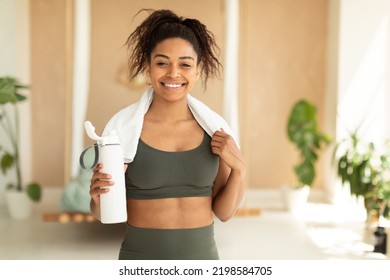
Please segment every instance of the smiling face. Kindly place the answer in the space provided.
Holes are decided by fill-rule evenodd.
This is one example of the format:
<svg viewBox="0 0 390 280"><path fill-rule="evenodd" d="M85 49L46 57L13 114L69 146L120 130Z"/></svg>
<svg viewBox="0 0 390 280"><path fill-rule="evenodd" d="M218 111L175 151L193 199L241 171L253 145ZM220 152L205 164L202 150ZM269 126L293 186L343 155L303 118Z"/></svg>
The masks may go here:
<svg viewBox="0 0 390 280"><path fill-rule="evenodd" d="M156 95L164 99L173 101L185 97L193 88L200 74L197 55L192 45L188 42L180 38L170 38L158 43L152 52L150 58L149 63L146 68L146 74L150 77L151 83Z"/></svg>

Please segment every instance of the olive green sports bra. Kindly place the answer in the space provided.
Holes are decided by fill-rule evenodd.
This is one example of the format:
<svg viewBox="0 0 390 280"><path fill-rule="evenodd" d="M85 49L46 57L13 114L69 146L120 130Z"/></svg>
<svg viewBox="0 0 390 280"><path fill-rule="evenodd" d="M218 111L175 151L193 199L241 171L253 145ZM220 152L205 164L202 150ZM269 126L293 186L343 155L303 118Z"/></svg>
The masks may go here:
<svg viewBox="0 0 390 280"><path fill-rule="evenodd" d="M140 139L138 145L137 153L133 161L129 163L125 174L126 182L126 193L128 198L137 199L154 199L167 198L190 197L200 197L211 196L213 183L218 171L218 167L219 161L218 157L211 152L210 142L211 140L210 136L205 133L202 143L197 147L190 150L178 152L169 152L158 150L149 146Z"/></svg>

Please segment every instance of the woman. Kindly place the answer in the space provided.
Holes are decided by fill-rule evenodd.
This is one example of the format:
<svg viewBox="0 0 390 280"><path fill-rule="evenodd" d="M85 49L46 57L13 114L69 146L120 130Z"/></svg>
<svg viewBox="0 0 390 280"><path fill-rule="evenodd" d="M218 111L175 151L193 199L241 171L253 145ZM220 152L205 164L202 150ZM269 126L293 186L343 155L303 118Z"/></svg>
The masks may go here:
<svg viewBox="0 0 390 280"><path fill-rule="evenodd" d="M213 215L225 222L233 216L242 199L244 190L243 183L246 169L244 160L234 139L223 129L209 130L210 122L219 121L218 117L189 95L199 78L203 77L205 87L209 78L219 73L220 64L216 55L217 46L211 32L199 20L182 18L168 10L158 10L152 12L148 17L128 38L127 45L131 54L129 60L130 74L132 78L141 73L145 73L150 80L151 87L137 106L146 109L141 113L131 106L115 115L106 127L114 128L122 132L121 143L126 152L131 144L127 144L133 136L137 143L133 155L127 156L125 170L128 218L126 228L126 235L119 254L119 259L220 259L214 240L213 225ZM99 172L102 166L96 166L90 188L92 213L99 219L100 207L100 195L108 191L113 182L109 181L110 175ZM140 136L135 133L136 129L129 129L134 123L138 123ZM143 115L138 120L134 117L135 113Z"/></svg>

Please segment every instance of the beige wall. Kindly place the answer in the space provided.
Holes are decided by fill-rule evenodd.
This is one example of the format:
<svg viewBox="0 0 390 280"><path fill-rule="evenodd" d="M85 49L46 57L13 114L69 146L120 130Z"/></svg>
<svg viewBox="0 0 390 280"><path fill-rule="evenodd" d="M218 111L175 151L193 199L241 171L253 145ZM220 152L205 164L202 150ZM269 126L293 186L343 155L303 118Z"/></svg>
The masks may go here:
<svg viewBox="0 0 390 280"><path fill-rule="evenodd" d="M299 97L306 97L317 105L320 123L323 119L327 9L328 0L240 0L241 39L240 44L240 87L239 100L241 132L241 146L249 167L247 185L251 187L278 187L293 180L292 166L296 160L296 151L285 135L285 126L291 106ZM32 30L32 77L33 93L36 98L33 104L33 158L34 164L33 177L48 185L62 185L68 181L69 147L69 99L67 71L69 64L69 51L65 47L69 39L66 34L66 10L72 1L60 0L40 0L31 2ZM139 98L143 90L130 88L117 80L123 76L127 58L123 45L128 35L142 18L138 16L132 24L133 15L142 7L157 8L170 8L182 16L199 18L213 31L222 50L221 54L223 59L224 33L224 1L192 0L169 1L153 0L138 1L120 0L112 1L92 0L91 76L88 118L93 121L98 132L102 130L106 121L116 111ZM222 113L223 75L220 80L210 81L207 93L203 93L200 84L193 94L218 112ZM47 130L57 131L49 142L45 137ZM320 169L316 184L322 186L322 174Z"/></svg>
<svg viewBox="0 0 390 280"><path fill-rule="evenodd" d="M61 185L68 179L69 167L69 157L70 135L69 136L71 101L70 80L71 44L72 0L35 0L30 2L31 22L31 86L32 118L32 179L46 186Z"/></svg>
<svg viewBox="0 0 390 280"><path fill-rule="evenodd" d="M158 0L138 1L118 0L114 2L102 0L93 0L92 5L92 42L91 73L90 94L88 112L88 118L95 123L96 131L102 131L106 122L118 110L137 100L145 89L130 88L118 81L126 75L127 54L124 44L128 36L148 14L143 12L132 21L135 14L142 8L151 8L155 9L168 8L180 15L186 17L197 18L206 24L210 30L214 33L221 48L223 47L224 20L222 6L224 0L210 1L206 0L196 1L189 0L181 1L162 1ZM208 85L207 93L203 93L200 83L193 94L204 101L211 107L221 113L222 109L223 85L222 80L216 80Z"/></svg>
<svg viewBox="0 0 390 280"><path fill-rule="evenodd" d="M313 102L317 107L320 123L322 127L325 73L327 6L327 0L297 0L293 1L283 0L246 0L241 2L241 18L242 42L240 55L242 68L240 80L241 100L241 125L243 133L243 147L248 163L248 185L252 187L277 187L291 182L294 178L292 166L296 163L297 153L294 146L287 140L286 131L286 125L289 113L294 102L303 97ZM322 181L322 170L320 169L315 185L320 185Z"/></svg>

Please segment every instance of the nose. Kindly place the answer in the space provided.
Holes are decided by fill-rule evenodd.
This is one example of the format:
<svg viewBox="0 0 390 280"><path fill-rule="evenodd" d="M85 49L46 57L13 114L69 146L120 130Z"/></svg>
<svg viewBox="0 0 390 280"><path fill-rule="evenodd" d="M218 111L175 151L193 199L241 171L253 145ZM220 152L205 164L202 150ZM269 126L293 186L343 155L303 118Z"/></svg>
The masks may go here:
<svg viewBox="0 0 390 280"><path fill-rule="evenodd" d="M167 77L172 78L176 78L180 76L180 72L179 68L173 65L171 66L170 66L167 72Z"/></svg>

